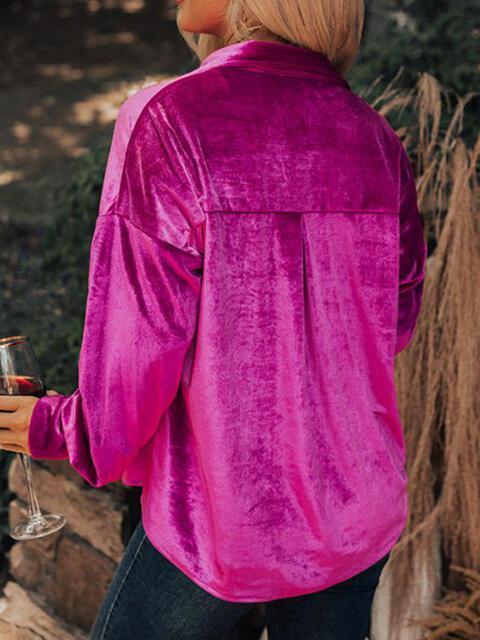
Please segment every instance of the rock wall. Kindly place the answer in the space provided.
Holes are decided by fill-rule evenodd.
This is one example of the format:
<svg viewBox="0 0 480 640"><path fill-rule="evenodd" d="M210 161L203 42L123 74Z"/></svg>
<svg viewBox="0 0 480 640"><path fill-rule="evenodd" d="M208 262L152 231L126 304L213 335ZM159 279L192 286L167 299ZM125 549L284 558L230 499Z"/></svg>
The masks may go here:
<svg viewBox="0 0 480 640"><path fill-rule="evenodd" d="M114 483L98 489L92 487L65 461L32 461L32 474L41 509L46 513L62 513L69 521L60 531L36 540L14 542L9 553L11 581L5 586L5 597L0 602L0 638L6 638L87 638L116 567L122 556L133 525L128 522L128 489L120 483ZM15 456L9 470L9 487L17 496L9 505L9 526L27 517L27 491L26 480L19 456ZM39 620L39 607L49 620L43 624L43 634L27 620ZM51 629L46 636L45 628Z"/></svg>

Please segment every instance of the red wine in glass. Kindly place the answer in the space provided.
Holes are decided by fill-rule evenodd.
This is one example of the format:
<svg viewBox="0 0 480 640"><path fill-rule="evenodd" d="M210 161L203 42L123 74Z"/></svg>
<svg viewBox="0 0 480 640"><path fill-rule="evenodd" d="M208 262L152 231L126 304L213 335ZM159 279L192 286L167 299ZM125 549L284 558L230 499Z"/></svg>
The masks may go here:
<svg viewBox="0 0 480 640"><path fill-rule="evenodd" d="M40 371L39 364L28 337L23 335L0 338L0 395L20 396L27 395L41 397L46 394L46 386ZM28 495L28 518L14 525L9 531L9 535L16 540L28 540L43 537L57 531L65 525L67 521L65 516L58 514L51 514L43 515L40 509L33 482L30 455L19 453L26 476Z"/></svg>
<svg viewBox="0 0 480 640"><path fill-rule="evenodd" d="M40 377L21 375L4 375L0 374L0 395L6 395L9 393L4 390L11 389L15 391L8 395L32 395L37 397L41 397L45 395L46 391Z"/></svg>

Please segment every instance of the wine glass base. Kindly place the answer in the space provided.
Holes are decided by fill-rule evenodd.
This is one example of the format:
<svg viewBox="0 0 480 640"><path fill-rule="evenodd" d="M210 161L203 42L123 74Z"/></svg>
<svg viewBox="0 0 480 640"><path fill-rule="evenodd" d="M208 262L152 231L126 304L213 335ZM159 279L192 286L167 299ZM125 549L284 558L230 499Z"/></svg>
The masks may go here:
<svg viewBox="0 0 480 640"><path fill-rule="evenodd" d="M59 530L66 524L67 520L65 516L57 514L47 514L49 515L36 516L27 520L22 521L13 526L9 531L9 536L17 540L27 540L39 538L53 533Z"/></svg>

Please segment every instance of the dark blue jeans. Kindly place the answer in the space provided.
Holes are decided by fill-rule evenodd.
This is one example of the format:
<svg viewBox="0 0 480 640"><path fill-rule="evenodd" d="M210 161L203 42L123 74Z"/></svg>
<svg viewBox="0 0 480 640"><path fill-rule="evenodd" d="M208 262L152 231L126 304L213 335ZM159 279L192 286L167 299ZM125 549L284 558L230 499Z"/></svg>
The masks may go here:
<svg viewBox="0 0 480 640"><path fill-rule="evenodd" d="M123 557L116 570L91 632L90 640L222 640L255 603L239 603L222 600L203 590L160 553L149 541L140 520L127 546ZM304 595L279 599L265 603L265 619L269 640L364 640L369 633L373 597L383 568L389 557L389 553L375 564L353 577L320 591Z"/></svg>

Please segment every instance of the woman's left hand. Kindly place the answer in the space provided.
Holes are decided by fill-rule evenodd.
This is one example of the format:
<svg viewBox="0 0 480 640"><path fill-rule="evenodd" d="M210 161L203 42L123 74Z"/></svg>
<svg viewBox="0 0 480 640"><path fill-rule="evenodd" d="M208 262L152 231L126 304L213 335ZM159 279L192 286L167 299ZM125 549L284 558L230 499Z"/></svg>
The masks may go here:
<svg viewBox="0 0 480 640"><path fill-rule="evenodd" d="M36 403L40 398L35 396L7 395L0 395L0 448L9 451L31 455L28 446L28 436L31 417ZM58 392L51 390L47 390L47 395L58 395Z"/></svg>

